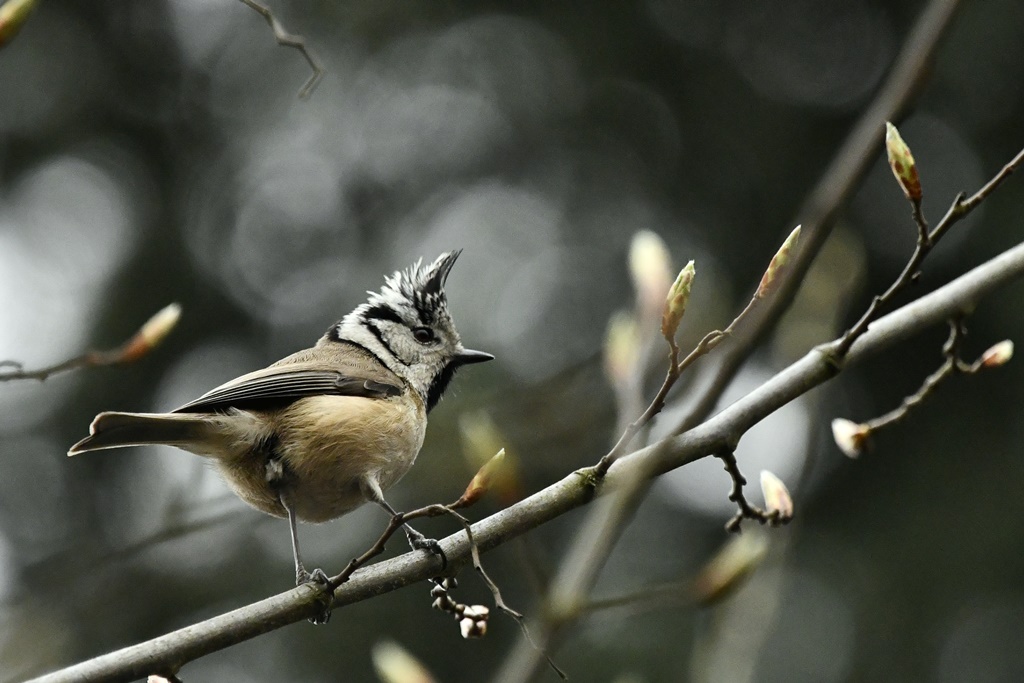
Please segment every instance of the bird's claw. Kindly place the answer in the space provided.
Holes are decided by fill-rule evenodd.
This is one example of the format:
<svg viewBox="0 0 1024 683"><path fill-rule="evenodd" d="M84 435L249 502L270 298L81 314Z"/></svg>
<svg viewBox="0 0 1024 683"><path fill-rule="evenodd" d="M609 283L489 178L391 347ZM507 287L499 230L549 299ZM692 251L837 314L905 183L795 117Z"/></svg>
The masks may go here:
<svg viewBox="0 0 1024 683"><path fill-rule="evenodd" d="M407 528L406 532L408 541L411 547L415 550L425 550L435 555L439 556L442 562L442 572L446 569L448 564L448 560L446 554L438 541L434 539L425 537L424 535L412 529Z"/></svg>
<svg viewBox="0 0 1024 683"><path fill-rule="evenodd" d="M316 568L311 573L300 567L296 572L296 586L300 586L306 584L311 584L323 595L323 599L321 603L321 611L316 615L308 620L315 625L322 625L327 623L330 618L332 597L330 589L330 579L322 569Z"/></svg>

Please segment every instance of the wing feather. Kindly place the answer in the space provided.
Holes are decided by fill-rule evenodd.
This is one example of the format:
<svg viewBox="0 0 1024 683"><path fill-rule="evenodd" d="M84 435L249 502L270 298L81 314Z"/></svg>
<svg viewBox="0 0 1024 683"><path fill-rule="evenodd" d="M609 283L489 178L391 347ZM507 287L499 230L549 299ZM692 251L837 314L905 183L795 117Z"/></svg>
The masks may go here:
<svg viewBox="0 0 1024 683"><path fill-rule="evenodd" d="M335 370L305 369L274 367L248 374L214 389L200 397L176 409L174 413L213 412L236 408L270 407L293 402L304 397L322 395L353 396L381 399L401 394L401 386L369 377L343 373Z"/></svg>

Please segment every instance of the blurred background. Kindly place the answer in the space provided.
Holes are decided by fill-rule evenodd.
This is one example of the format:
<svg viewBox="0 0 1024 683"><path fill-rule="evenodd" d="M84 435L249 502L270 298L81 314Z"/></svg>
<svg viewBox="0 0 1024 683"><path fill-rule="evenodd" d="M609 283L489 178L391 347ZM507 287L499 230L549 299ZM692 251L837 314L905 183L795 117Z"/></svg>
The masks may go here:
<svg viewBox="0 0 1024 683"><path fill-rule="evenodd" d="M65 457L101 409L167 411L224 381L309 345L396 269L455 247L466 249L447 284L451 309L467 346L493 352L499 361L462 372L435 412L417 465L389 495L399 509L457 498L491 446L504 446L515 460L519 483L469 511L475 520L598 459L615 435L616 399L601 358L608 320L635 303L627 256L635 232L659 234L678 268L695 258L699 272L682 334L691 343L742 308L779 243L798 220L797 207L879 85L924 3L656 0L594 3L365 1L270 3L285 27L304 36L327 73L308 102L295 96L309 72L300 54L277 46L263 19L237 0L45 1L0 58L0 354L34 368L123 341L151 314L174 300L183 305L182 322L162 346L138 363L0 385L0 680L18 680L176 629L290 588L292 573L287 524L244 507L200 458L164 447ZM785 408L747 435L737 453L756 503L758 471L769 468L789 484L797 506L794 524L765 533L768 554L745 588L710 608L670 599L596 612L568 633L554 659L578 681L1014 681L1024 679L1024 471L1021 363L952 383L903 423L879 435L873 452L851 462L832 443L828 424L837 415L863 421L892 408L940 364L946 329L932 329ZM927 214L934 222L959 190L975 190L1024 144L1024 5L1015 0L965 2L901 128L920 166ZM376 681L370 650L383 641L399 642L441 681L486 681L521 636L515 623L496 613L484 641L464 641L451 619L432 609L425 584L339 610L326 628L300 623L194 662L181 671L185 681ZM729 402L838 331L896 276L912 249L915 229L880 148L875 165L842 217L788 316L723 399ZM646 500L603 573L595 596L612 597L692 576L727 540L729 480L717 461L706 460L664 476ZM1020 240L1024 184L1014 177L930 256L918 291L924 293ZM585 513L578 510L483 558L511 605L530 615ZM308 562L334 573L371 542L386 523L379 509L362 509L339 521L301 529ZM990 296L969 321L968 360L1002 338L1022 339L1021 285ZM486 588L467 572L455 598L489 604ZM443 519L420 529L439 538L457 530Z"/></svg>

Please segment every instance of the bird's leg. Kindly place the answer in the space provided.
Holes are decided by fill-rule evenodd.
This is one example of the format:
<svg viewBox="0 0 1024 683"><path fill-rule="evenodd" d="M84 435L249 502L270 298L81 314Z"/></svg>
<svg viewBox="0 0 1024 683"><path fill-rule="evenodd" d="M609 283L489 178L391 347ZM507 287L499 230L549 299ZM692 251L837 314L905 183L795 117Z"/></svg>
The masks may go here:
<svg viewBox="0 0 1024 683"><path fill-rule="evenodd" d="M295 568L296 586L312 581L324 584L328 582L328 578L322 570L317 568L310 572L306 570L302 561L299 546L297 528L297 518L293 509L287 501L286 497L283 495L279 498L288 515Z"/></svg>
<svg viewBox="0 0 1024 683"><path fill-rule="evenodd" d="M286 476L283 464L278 458L271 458L267 460L266 471L267 484L278 491L278 498L288 517L295 569L296 586L300 586L309 582L321 587L327 587L330 582L329 578L321 568L315 568L311 573L306 570L302 561L299 545L297 527L297 517L294 506L290 503L285 484ZM326 624L330 616L330 601L328 600L320 614L310 619L313 624Z"/></svg>
<svg viewBox="0 0 1024 683"><path fill-rule="evenodd" d="M316 567L312 572L308 572L303 565L299 548L297 529L297 518L293 508L288 504L286 496L282 494L278 498L288 514L294 560L295 564L296 587L310 582L322 589L329 587L330 582L329 578L323 570ZM308 620L315 625L322 625L328 623L331 613L331 598L328 592L320 612Z"/></svg>
<svg viewBox="0 0 1024 683"><path fill-rule="evenodd" d="M440 557L442 561L442 571L446 568L448 563L447 556L437 540L428 538L404 522L403 527L410 545L415 550L426 550ZM363 486L364 493L368 499L385 509L393 518L400 514L385 500L379 485L375 479L369 477L364 479Z"/></svg>

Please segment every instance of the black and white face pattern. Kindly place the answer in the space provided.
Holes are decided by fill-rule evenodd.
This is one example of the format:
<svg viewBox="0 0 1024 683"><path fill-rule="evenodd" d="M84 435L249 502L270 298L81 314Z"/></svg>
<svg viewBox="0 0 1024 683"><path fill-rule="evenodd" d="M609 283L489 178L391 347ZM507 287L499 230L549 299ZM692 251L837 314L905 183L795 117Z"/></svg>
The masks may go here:
<svg viewBox="0 0 1024 683"><path fill-rule="evenodd" d="M437 403L459 366L465 362L459 355L466 353L448 310L444 287L449 272L462 250L443 253L431 264L424 266L418 261L408 268L385 278L385 284L380 292L370 292L369 300L358 307L327 333L332 340L353 342L367 349L392 371L407 381L423 397L429 411Z"/></svg>

